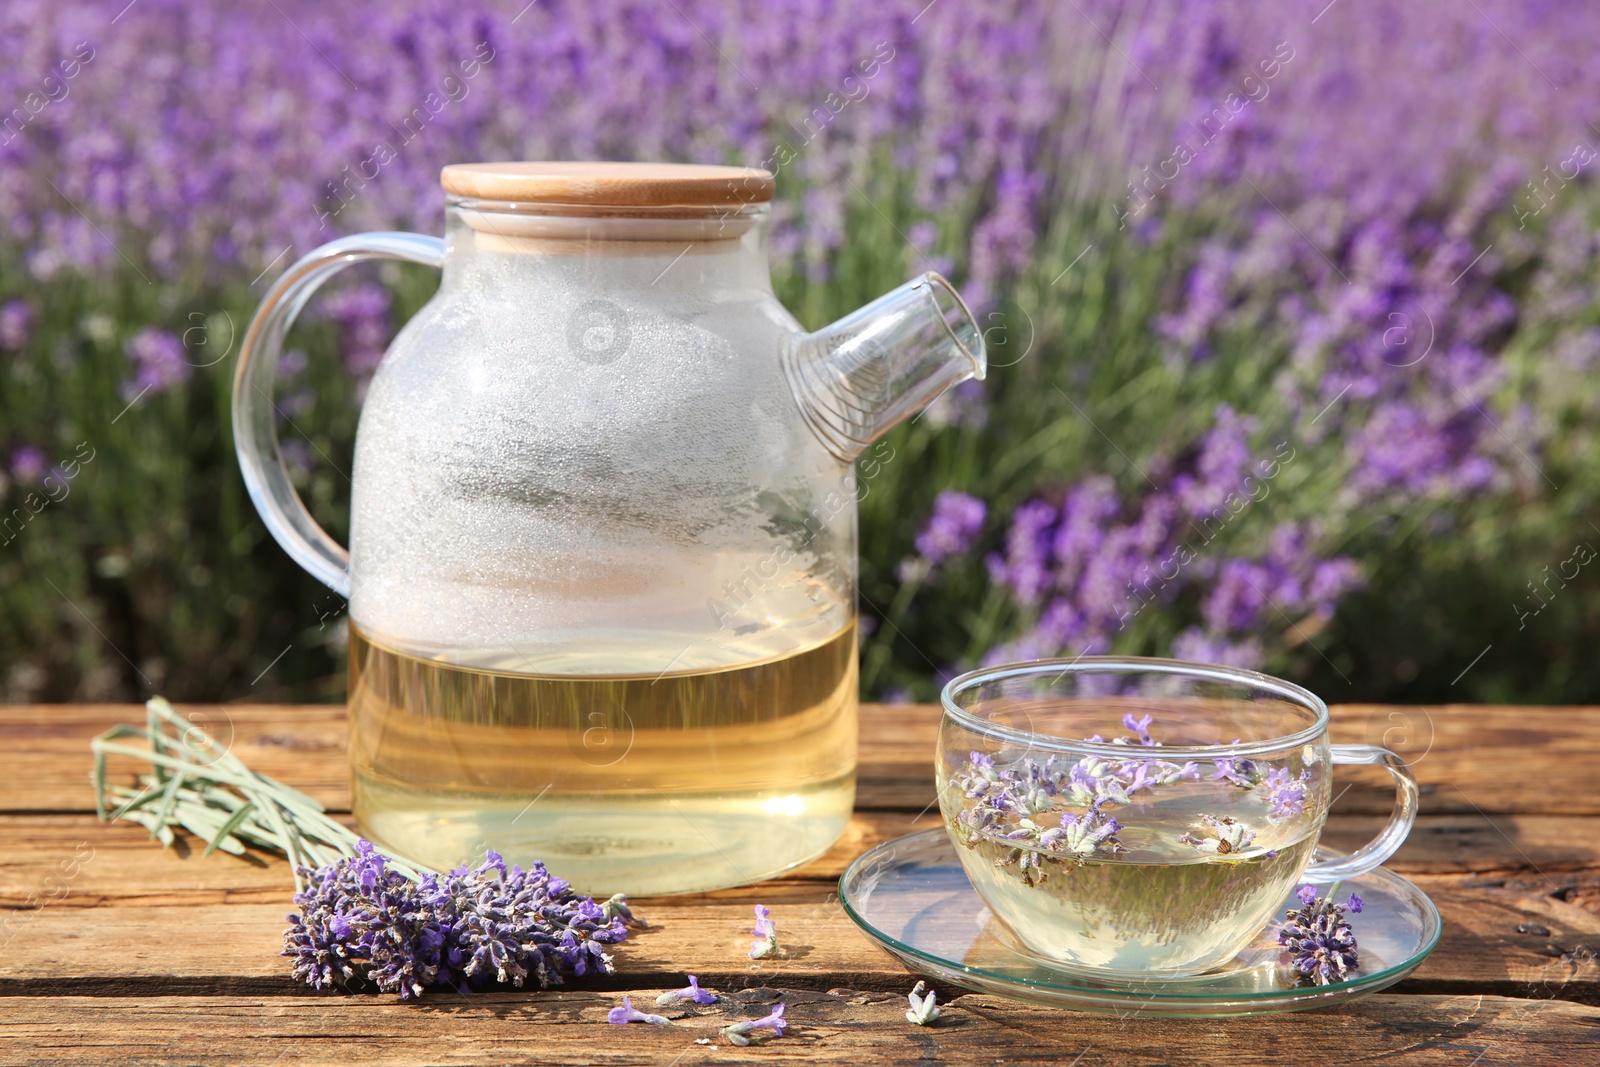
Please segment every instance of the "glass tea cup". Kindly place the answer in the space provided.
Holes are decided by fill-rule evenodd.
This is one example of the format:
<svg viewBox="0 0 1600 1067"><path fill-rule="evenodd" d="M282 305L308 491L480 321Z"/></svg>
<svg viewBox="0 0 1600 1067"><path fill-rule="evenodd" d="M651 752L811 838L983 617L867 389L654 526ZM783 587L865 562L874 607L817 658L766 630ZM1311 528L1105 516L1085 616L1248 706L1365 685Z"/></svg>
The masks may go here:
<svg viewBox="0 0 1600 1067"><path fill-rule="evenodd" d="M1329 744L1327 705L1301 687L1254 672L1161 659L1082 657L999 666L959 675L944 688L936 764L938 797L945 823L970 882L988 907L1028 951L1065 968L1118 977L1198 974L1221 966L1256 939L1300 882L1330 883L1372 870L1394 853L1415 823L1418 789L1405 761L1385 747ZM1347 858L1310 862L1328 811L1334 764L1381 764L1393 775L1398 799L1390 822L1376 838Z"/></svg>

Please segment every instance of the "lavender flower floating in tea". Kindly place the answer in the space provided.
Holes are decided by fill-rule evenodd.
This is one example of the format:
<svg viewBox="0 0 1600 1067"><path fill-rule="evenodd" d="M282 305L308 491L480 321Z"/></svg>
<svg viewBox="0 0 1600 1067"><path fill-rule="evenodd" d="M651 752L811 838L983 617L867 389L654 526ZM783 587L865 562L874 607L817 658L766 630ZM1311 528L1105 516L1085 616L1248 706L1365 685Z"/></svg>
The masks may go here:
<svg viewBox="0 0 1600 1067"><path fill-rule="evenodd" d="M519 987L531 979L542 988L563 983L566 976L613 973L615 965L604 947L624 941L629 925L642 925L621 895L597 904L537 864L530 870L508 865L492 850L482 865L434 875L385 856L330 816L315 799L255 771L157 697L148 702L146 727L117 726L92 741L97 809L102 820L128 819L147 828L165 846L172 847L179 827L208 843L203 855L219 850L243 856L247 843L285 854L293 866L300 912L290 916L283 955L293 958L294 975L318 989L370 981L380 990L412 998L431 988L476 989L497 981ZM107 757L130 756L153 766L134 788L107 782ZM124 739L144 740L148 748L124 744Z"/></svg>
<svg viewBox="0 0 1600 1067"><path fill-rule="evenodd" d="M1162 759L1150 715L1122 717L1128 734L1108 740L1098 735L1084 740L1127 748L1127 758L1099 755L1035 757L1024 752L973 752L951 769L940 768L945 813L957 841L986 861L963 865L984 896L1011 902L1006 912L1031 916L1026 935L1031 950L1073 965L1127 974L1161 971L1169 959L1226 958L1227 948L1257 929L1293 886L1315 845L1318 799L1311 796L1309 770L1232 756L1203 761Z"/></svg>

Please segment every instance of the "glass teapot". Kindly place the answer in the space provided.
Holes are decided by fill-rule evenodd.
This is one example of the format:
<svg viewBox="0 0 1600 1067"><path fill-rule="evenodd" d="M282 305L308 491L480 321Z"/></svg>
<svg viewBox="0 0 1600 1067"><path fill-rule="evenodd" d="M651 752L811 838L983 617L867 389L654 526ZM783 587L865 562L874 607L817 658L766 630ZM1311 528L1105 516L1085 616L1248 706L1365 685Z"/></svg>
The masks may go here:
<svg viewBox="0 0 1600 1067"><path fill-rule="evenodd" d="M925 274L821 331L807 334L773 296L766 261L771 174L742 168L610 163L507 163L446 166L446 238L374 232L331 242L294 263L268 294L246 334L234 383L233 425L245 485L275 539L309 572L349 600L349 709L354 811L365 834L388 852L442 870L495 850L524 865L538 859L587 892L658 894L701 891L763 879L822 854L842 832L853 808L857 726L856 459L875 440L954 384L986 372L982 335L957 293L939 274ZM342 266L379 258L442 267L439 292L395 337L367 391L356 439L348 552L319 527L296 495L281 455L271 394L285 332L314 290Z"/></svg>

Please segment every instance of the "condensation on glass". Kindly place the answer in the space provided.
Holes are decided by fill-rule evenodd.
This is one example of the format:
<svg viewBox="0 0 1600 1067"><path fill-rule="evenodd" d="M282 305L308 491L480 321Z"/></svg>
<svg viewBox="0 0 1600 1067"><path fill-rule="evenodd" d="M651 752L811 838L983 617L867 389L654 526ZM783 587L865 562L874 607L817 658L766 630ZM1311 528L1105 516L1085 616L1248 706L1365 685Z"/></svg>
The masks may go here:
<svg viewBox="0 0 1600 1067"><path fill-rule="evenodd" d="M821 331L806 333L772 294L766 250L771 175L735 168L621 164L472 164L445 168L446 238L376 232L332 242L293 265L266 298L247 335L235 381L234 429L245 483L274 537L307 570L350 600L350 722L355 811L364 832L385 849L432 868L448 868L494 849L523 864L539 859L588 892L683 893L756 881L819 855L839 836L852 809L857 735L855 457L949 386L985 373L982 335L946 280L927 273ZM344 265L392 258L442 267L441 289L396 337L371 383L358 424L349 552L318 527L294 492L279 450L271 394L285 331L316 287Z"/></svg>

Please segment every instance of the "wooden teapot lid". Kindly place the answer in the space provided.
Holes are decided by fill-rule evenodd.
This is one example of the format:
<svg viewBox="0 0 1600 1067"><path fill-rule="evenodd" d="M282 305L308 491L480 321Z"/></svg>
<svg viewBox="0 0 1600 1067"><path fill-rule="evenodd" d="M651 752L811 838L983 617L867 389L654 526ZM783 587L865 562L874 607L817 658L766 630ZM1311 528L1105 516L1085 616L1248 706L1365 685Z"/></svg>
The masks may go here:
<svg viewBox="0 0 1600 1067"><path fill-rule="evenodd" d="M756 168L660 163L590 162L549 161L454 164L443 167L440 181L446 194L485 200L608 207L714 207L768 202L774 194L775 182L772 173Z"/></svg>

